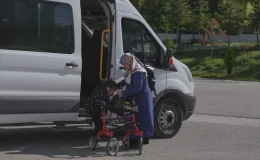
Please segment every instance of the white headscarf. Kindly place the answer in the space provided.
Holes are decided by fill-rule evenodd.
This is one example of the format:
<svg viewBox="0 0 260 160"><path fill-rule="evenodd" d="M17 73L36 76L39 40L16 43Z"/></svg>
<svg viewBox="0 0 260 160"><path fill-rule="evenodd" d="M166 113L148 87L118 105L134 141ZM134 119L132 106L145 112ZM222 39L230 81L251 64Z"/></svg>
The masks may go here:
<svg viewBox="0 0 260 160"><path fill-rule="evenodd" d="M129 84L131 83L131 74L135 73L136 72L142 72L146 73L147 76L147 72L146 69L143 68L137 61L133 55L134 54L129 53L125 53L121 56L119 64L120 63L123 64L130 65L131 69L126 71L124 76L125 80L126 83Z"/></svg>

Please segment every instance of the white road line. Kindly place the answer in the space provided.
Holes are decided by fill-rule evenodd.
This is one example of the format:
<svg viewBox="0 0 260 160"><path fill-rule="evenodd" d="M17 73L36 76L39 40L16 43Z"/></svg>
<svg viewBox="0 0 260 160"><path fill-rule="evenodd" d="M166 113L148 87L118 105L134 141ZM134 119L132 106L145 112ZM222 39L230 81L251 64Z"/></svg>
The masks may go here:
<svg viewBox="0 0 260 160"><path fill-rule="evenodd" d="M241 125L249 126L260 127L260 119L254 119L244 118L226 117L219 116L201 115L194 114L186 121L201 122L213 123L224 124Z"/></svg>

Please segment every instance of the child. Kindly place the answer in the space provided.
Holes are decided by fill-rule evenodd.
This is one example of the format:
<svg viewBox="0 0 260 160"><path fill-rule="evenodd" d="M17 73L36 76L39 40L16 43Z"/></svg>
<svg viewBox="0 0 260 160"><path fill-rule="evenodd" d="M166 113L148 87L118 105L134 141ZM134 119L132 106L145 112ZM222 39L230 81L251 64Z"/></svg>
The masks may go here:
<svg viewBox="0 0 260 160"><path fill-rule="evenodd" d="M118 92L113 98L111 101L109 98L115 92L118 87L118 86L114 81L108 80L110 81L103 81L95 88L90 97L88 97L85 101L84 107L91 117L94 122L95 126L95 130L93 136L95 136L97 135L99 131L103 129L103 126L101 117L101 113L102 111L100 106L99 105L95 105L97 100L101 100L105 102L107 106L108 105L113 105L118 99L118 98L122 96L122 92Z"/></svg>

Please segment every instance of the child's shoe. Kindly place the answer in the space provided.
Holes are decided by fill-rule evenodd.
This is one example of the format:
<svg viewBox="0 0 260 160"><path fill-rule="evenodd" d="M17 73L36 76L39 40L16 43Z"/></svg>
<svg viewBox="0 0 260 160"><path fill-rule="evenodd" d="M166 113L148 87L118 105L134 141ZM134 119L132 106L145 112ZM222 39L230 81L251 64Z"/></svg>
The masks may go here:
<svg viewBox="0 0 260 160"><path fill-rule="evenodd" d="M101 147L97 142L96 147L96 149L102 148Z"/></svg>

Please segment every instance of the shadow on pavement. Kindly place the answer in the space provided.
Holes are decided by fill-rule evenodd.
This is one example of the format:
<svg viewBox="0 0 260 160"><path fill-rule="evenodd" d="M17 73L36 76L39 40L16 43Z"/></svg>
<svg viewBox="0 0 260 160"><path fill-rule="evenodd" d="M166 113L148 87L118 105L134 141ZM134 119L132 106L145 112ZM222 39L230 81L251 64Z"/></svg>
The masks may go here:
<svg viewBox="0 0 260 160"><path fill-rule="evenodd" d="M0 152L7 155L39 155L46 156L52 158L60 158L67 159L85 157L101 157L108 156L106 152L106 143L109 138L105 137L100 138L102 148L91 151L88 145L88 141L92 134L92 130L88 129L72 128L54 129L50 128L28 128L26 129L0 129L0 137L1 141L0 146ZM120 144L125 132L118 131L114 133L114 137L118 138ZM130 154L127 153L120 156L135 156L135 154ZM129 152L120 148L119 152Z"/></svg>

